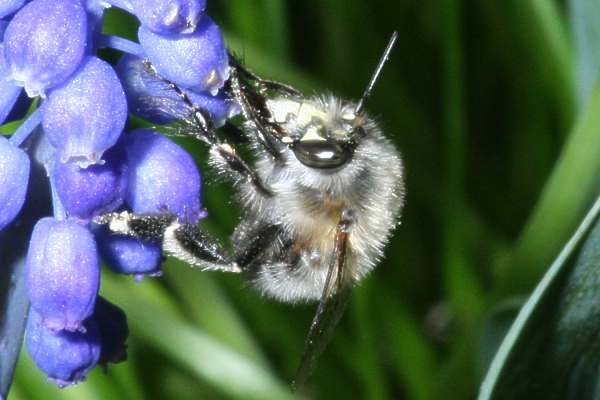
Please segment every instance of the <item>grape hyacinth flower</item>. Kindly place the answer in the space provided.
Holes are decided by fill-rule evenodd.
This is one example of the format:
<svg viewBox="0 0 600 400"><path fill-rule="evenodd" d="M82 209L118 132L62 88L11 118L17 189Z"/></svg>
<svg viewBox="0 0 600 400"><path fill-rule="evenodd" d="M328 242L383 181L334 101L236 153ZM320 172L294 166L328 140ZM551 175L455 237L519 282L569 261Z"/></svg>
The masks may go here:
<svg viewBox="0 0 600 400"><path fill-rule="evenodd" d="M53 330L61 330L74 331L83 330L84 321L92 314L99 285L100 269L95 240L91 232L73 220L59 220L49 217L40 220L36 225L32 234L26 262L26 273L27 285L32 308L40 314L44 325Z"/></svg>
<svg viewBox="0 0 600 400"><path fill-rule="evenodd" d="M112 271L123 274L133 275L136 281L141 281L145 275L154 276L159 276L161 273L160 266L162 259L161 248L161 244L143 240L127 236L114 234L109 232L106 227L98 227L95 232L97 240L99 244L99 253L101 258Z"/></svg>
<svg viewBox="0 0 600 400"><path fill-rule="evenodd" d="M27 208L21 210L25 201L31 164L45 166L52 193L53 215L40 219L31 232L25 271L27 290L31 305L26 332L26 346L36 365L61 387L80 382L95 365L125 360L128 331L125 313L98 295L101 259L114 272L132 275L138 280L145 275L155 276L161 274L161 244L112 234L93 223L95 217L110 212L122 210L157 213L170 212L183 222L196 223L207 215L201 201L201 176L191 156L175 142L150 129L126 129L128 115L134 115L156 123L168 123L185 116L186 111L177 95L168 92L168 85L150 72L143 60L149 60L159 74L181 86L194 104L207 110L217 127L239 112L239 106L221 90L229 75L229 59L220 28L205 14L206 0L10 0L0 5L3 35L0 45L0 123L24 116L24 111L15 112L15 105L22 92L39 100L10 138L0 137L0 231L16 223ZM116 6L139 18L139 43L124 38L102 35L105 7ZM123 53L116 69L96 52L106 46Z"/></svg>
<svg viewBox="0 0 600 400"><path fill-rule="evenodd" d="M193 33L196 29L199 21L204 14L206 6L206 0L174 0L170 1L156 0L131 0L134 15L138 17L142 25L156 33L161 34L188 34Z"/></svg>
<svg viewBox="0 0 600 400"><path fill-rule="evenodd" d="M96 322L92 319L86 320L84 331L71 332L62 330L56 331L48 328L44 323L43 316L33 309L29 313L27 328L27 338L26 345L30 355L37 366L48 375L49 379L55 381L59 387L64 387L78 382L84 379L86 374L99 362L101 351L101 338Z"/></svg>
<svg viewBox="0 0 600 400"><path fill-rule="evenodd" d="M56 191L67 215L89 221L96 216L116 210L123 204L125 198L127 185L127 167L125 151L122 146L116 145L109 149L105 154L103 158L104 163L100 165L96 164L85 168L80 167L77 163L64 163L54 159L52 174L54 178Z"/></svg>
<svg viewBox="0 0 600 400"><path fill-rule="evenodd" d="M25 88L30 97L42 95L49 89L55 87L65 81L78 67L84 55L87 36L87 19L85 11L79 0L34 0L19 10L9 24L4 35L5 55L9 66L12 79Z"/></svg>
<svg viewBox="0 0 600 400"><path fill-rule="evenodd" d="M116 71L124 87L130 112L156 124L166 124L172 122L178 118L185 118L187 110L178 95L174 92L169 90L166 83L151 77L141 58L126 53L119 61L116 67ZM235 101L220 93L214 96L207 92L196 92L188 91L187 94L195 105L208 111L216 128L223 126L228 119L233 117L241 112L239 106Z"/></svg>
<svg viewBox="0 0 600 400"><path fill-rule="evenodd" d="M0 18L3 18L12 14L19 9L25 4L25 0L4 0L0 5Z"/></svg>
<svg viewBox="0 0 600 400"><path fill-rule="evenodd" d="M126 200L131 209L137 213L153 213L166 211L177 215L180 220L186 223L195 223L200 219L206 216L206 212L201 206L201 178L197 168L191 156L182 148L169 139L149 129L140 129L130 133L127 138L127 156L129 168L129 182ZM169 168L165 169L166 164Z"/></svg>
<svg viewBox="0 0 600 400"><path fill-rule="evenodd" d="M206 15L200 22L194 33L188 35L174 36L160 35L143 26L138 30L138 37L147 57L162 76L177 83L183 87L199 92L206 91L215 96L229 76L228 56L220 30L211 18Z"/></svg>
<svg viewBox="0 0 600 400"><path fill-rule="evenodd" d="M42 122L44 130L50 141L58 151L58 156L61 162L74 161L83 167L95 164L101 160L102 154L116 143L123 129L127 115L127 107L125 95L119 80L113 68L107 63L96 57L87 57L78 70L65 85L51 91L45 103Z"/></svg>
<svg viewBox="0 0 600 400"><path fill-rule="evenodd" d="M30 162L28 156L24 151L10 143L7 139L0 137L0 203L2 206L0 209L0 230L7 226L16 216L20 211L24 203L27 190L30 170Z"/></svg>

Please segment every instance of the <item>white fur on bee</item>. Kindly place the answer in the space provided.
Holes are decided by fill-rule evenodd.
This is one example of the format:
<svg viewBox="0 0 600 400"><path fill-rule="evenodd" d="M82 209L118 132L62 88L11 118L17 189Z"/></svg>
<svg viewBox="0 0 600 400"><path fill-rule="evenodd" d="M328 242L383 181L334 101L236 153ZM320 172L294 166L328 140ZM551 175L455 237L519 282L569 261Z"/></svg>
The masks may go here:
<svg viewBox="0 0 600 400"><path fill-rule="evenodd" d="M354 220L350 228L346 266L352 279L357 282L372 270L381 259L385 245L399 218L399 213L403 203L403 168L398 152L370 118L353 115L354 105L343 103L335 97L329 96L300 101L286 99L270 100L268 104L274 112L274 120L281 123L285 131L300 136L305 135L308 124L332 131L348 130L347 124L353 122L362 126L366 134L359 142L352 159L341 167L333 170L310 168L298 161L291 149L283 150L283 165L274 162L271 157L263 152L256 163L257 174L273 192L272 198L263 196L246 183L239 184L239 198L244 208L259 221L282 225L287 233L304 249L299 267L291 271L283 265L275 264L263 265L253 283L263 294L288 302L319 299L322 294L334 245L334 234L343 208L353 210ZM354 122L351 116L362 119Z"/></svg>

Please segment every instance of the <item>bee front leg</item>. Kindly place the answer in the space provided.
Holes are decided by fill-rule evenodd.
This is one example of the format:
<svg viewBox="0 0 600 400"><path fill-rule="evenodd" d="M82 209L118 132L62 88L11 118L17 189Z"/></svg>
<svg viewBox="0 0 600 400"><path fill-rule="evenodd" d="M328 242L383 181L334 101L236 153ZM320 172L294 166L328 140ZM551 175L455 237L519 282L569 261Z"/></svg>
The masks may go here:
<svg viewBox="0 0 600 400"><path fill-rule="evenodd" d="M190 135L205 143L209 146L211 156L218 169L222 174L240 177L253 185L257 192L265 196L272 196L272 192L264 183L253 168L246 163L237 153L234 146L218 137L209 112L202 108L196 106L192 101L185 90L173 82L161 76L150 62L146 60L144 64L148 72L150 73L172 90L190 110L190 117L193 122L194 129L190 130Z"/></svg>
<svg viewBox="0 0 600 400"><path fill-rule="evenodd" d="M163 252L191 265L200 267L204 270L215 270L227 272L241 272L236 262L231 262L217 240L194 224L188 224L179 222L174 214L166 213L155 213L137 214L126 211L118 213L108 213L94 219L94 223L107 226L112 233L135 237L140 239L161 242Z"/></svg>

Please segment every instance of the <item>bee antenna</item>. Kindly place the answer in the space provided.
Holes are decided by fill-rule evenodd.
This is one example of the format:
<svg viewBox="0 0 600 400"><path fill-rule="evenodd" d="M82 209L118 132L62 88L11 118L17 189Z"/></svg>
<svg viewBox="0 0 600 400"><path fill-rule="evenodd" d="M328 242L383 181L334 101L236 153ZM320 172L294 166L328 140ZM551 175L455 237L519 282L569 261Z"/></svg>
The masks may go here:
<svg viewBox="0 0 600 400"><path fill-rule="evenodd" d="M354 113L359 114L362 110L366 101L370 96L372 92L374 87L378 80L385 64L388 60L391 53L398 37L398 32L394 31L384 51L370 80L368 85L363 94L357 105Z"/></svg>

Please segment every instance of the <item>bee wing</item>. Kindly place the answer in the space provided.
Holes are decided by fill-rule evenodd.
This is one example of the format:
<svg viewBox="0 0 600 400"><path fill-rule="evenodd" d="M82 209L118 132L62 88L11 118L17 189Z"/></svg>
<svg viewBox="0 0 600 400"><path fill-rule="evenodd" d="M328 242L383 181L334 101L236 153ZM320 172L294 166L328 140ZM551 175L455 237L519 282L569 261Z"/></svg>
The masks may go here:
<svg viewBox="0 0 600 400"><path fill-rule="evenodd" d="M348 239L348 232L339 229L336 232L333 255L330 264L324 290L307 336L301 361L292 385L293 389L296 390L302 387L314 369L317 360L331 340L335 330L343 314L349 299L352 287L352 282L347 272L346 264L346 251Z"/></svg>

